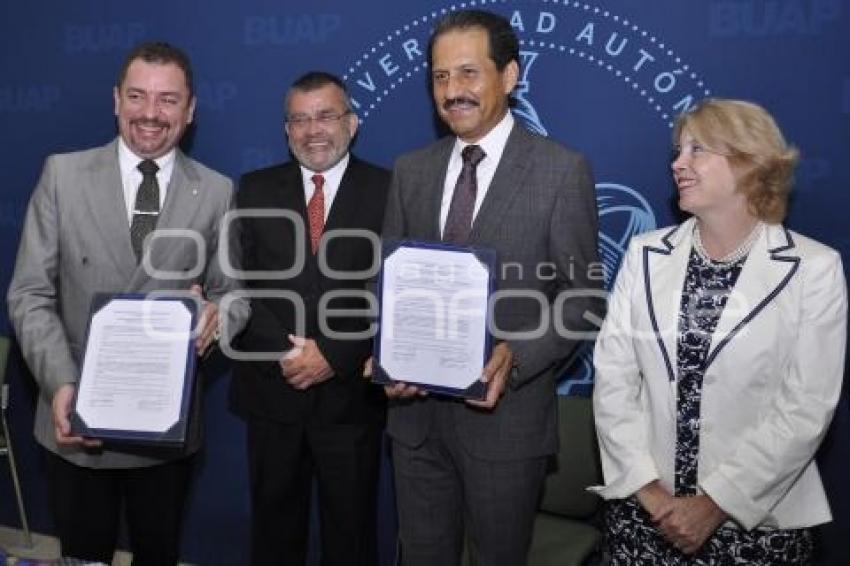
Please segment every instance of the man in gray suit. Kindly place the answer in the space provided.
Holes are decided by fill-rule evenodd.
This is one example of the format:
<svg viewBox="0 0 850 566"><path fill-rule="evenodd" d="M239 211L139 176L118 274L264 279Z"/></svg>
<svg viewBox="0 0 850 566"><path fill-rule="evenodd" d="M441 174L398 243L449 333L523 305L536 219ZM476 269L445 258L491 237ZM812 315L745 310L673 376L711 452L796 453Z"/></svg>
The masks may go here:
<svg viewBox="0 0 850 566"><path fill-rule="evenodd" d="M485 400L465 402L424 393L413 384L397 383L385 388L392 399L388 416L388 431L392 441L403 565L458 565L465 534L473 564L518 566L526 562L535 512L548 458L556 452L555 378L579 345L572 332L588 329L588 320L601 321L603 302L598 298L601 282L592 278L597 255L597 212L591 171L583 157L516 124L509 110L509 98L519 75L519 43L507 19L484 11L463 11L450 14L435 26L429 49L433 96L438 114L455 135L400 158L395 166L385 218L383 237L455 242L495 248L499 257L498 288L513 294L498 301L494 310L497 343L481 377L488 384ZM532 338L520 334L537 329Z"/></svg>
<svg viewBox="0 0 850 566"><path fill-rule="evenodd" d="M106 443L71 435L69 415L76 389L92 299L96 292L189 291L207 296L197 327L196 350L202 355L217 336L219 315L216 304L235 284L223 274L218 258L220 221L231 205L232 185L230 180L184 155L176 146L193 118L195 105L190 64L184 52L166 43L145 43L128 55L113 91L119 138L102 147L49 157L30 201L8 299L10 316L26 360L40 388L34 434L47 453L51 505L64 556L111 563L115 548L121 509L124 505L134 564L174 564L178 561L181 517L194 454L200 446L197 410L185 446L180 449L143 448ZM239 301L228 315L233 330L244 324L248 307ZM151 238L154 230L182 230L181 236ZM199 236L206 245L195 243Z"/></svg>

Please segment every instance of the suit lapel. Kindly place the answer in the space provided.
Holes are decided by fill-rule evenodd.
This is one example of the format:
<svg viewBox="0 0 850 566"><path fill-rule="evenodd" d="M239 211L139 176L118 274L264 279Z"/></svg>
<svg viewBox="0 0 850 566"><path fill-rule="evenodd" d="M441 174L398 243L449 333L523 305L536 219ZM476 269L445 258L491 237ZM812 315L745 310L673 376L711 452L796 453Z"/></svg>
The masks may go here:
<svg viewBox="0 0 850 566"><path fill-rule="evenodd" d="M87 208L91 212L92 224L101 234L101 240L105 249L115 264L117 269L128 280L136 268L135 258L130 238L127 207L124 200L123 189L118 160L117 139L98 150L91 163L89 178L82 181L89 184L85 191Z"/></svg>
<svg viewBox="0 0 850 566"><path fill-rule="evenodd" d="M694 219L690 219L681 225L672 229L663 236L659 245L645 245L643 249L643 269L647 312L648 311L653 332L668 373L668 380L675 381L676 342L678 331L678 314L680 306L681 291L683 287L691 244L691 237Z"/></svg>
<svg viewBox="0 0 850 566"><path fill-rule="evenodd" d="M200 179L189 161L181 151L177 149L174 165L162 209L157 220L156 231L160 231L180 229L190 229L194 219L200 208L203 197ZM151 257L151 265L163 269L170 263L162 254L171 254L176 248L172 246L158 246L152 248L155 257ZM130 284L131 289L140 288L145 280L151 278L140 261L136 266ZM175 236L164 234L163 238L167 239Z"/></svg>
<svg viewBox="0 0 850 566"><path fill-rule="evenodd" d="M704 369L708 368L729 342L742 332L749 323L782 291L798 270L800 258L795 252L792 237L782 226L768 225L754 246L730 295L714 333ZM645 245L643 251L643 267L648 311L652 328L671 381L675 381L676 345L681 294L692 244L693 218L663 235L659 245Z"/></svg>
<svg viewBox="0 0 850 566"><path fill-rule="evenodd" d="M358 181L359 171L357 162L353 155L350 155L349 162L345 169L325 223L322 238L329 231L338 229L343 230L353 228L358 225L357 213L360 199L364 198L366 193L362 192L362 184ZM339 265L338 253L345 253L346 246L341 247L332 245L325 248L325 258L326 264ZM318 265L317 257L308 251L311 261Z"/></svg>
<svg viewBox="0 0 850 566"><path fill-rule="evenodd" d="M347 228L355 225L356 221L355 215L359 200L364 197L364 193L358 190L359 183L357 182L358 170L357 160L351 155L347 166L344 172L329 212L328 218L325 224L323 232L340 228Z"/></svg>
<svg viewBox="0 0 850 566"><path fill-rule="evenodd" d="M187 158L178 150L175 159L174 168L169 182L165 200L157 224L157 229L172 229L185 228L191 224L200 207L203 195L199 177Z"/></svg>
<svg viewBox="0 0 850 566"><path fill-rule="evenodd" d="M766 225L764 231L753 246L727 302L717 326L712 336L710 352L703 367L707 369L727 344L743 331L747 326L784 288L796 273L799 266L800 259L795 250L795 245L789 233L781 225Z"/></svg>
<svg viewBox="0 0 850 566"><path fill-rule="evenodd" d="M293 160L287 163L282 169L278 185L270 196L271 206L285 210L291 211L299 216L301 220L301 226L300 230L288 219L283 218L274 224L279 226L279 232L282 242L296 242L296 235L299 230L302 235L301 242L301 253L306 265L310 265L315 261L315 257L312 253L310 242L310 230L306 198L304 192L304 180L298 162Z"/></svg>
<svg viewBox="0 0 850 566"><path fill-rule="evenodd" d="M447 136L435 147L433 159L423 161L426 168L423 174L425 188L423 190L425 201L424 217L427 224L424 233L424 239L435 241L442 241L442 235L440 229L440 211L449 160L456 138L452 136ZM452 179L453 183L457 181Z"/></svg>
<svg viewBox="0 0 850 566"><path fill-rule="evenodd" d="M307 205L304 192L304 183L299 165L293 161L285 166L281 173L280 184L273 196L273 200L283 208L294 211L304 219L305 223L305 229L309 232L309 228L306 223L307 221Z"/></svg>
<svg viewBox="0 0 850 566"><path fill-rule="evenodd" d="M504 215L512 201L517 195L528 167L531 147L523 138L528 135L522 126L515 123L509 136L499 163L478 213L474 220L470 237L470 241L487 240L491 231L498 228Z"/></svg>

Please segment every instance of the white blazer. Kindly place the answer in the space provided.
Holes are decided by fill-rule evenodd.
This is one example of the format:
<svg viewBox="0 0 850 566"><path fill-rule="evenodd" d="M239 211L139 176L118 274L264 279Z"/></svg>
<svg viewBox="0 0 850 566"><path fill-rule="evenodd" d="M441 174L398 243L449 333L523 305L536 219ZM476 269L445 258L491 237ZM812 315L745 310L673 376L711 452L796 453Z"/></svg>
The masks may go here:
<svg viewBox="0 0 850 566"><path fill-rule="evenodd" d="M708 495L743 528L803 528L832 520L814 457L838 402L842 382L847 330L847 290L840 257L835 250L777 225L767 225L749 254L712 337L702 388L698 484L700 492ZM693 218L680 225L633 237L618 276L594 354L596 372L593 402L605 484L591 488L606 499L627 497L655 479L673 493L676 434L677 374L677 322L692 239Z"/></svg>

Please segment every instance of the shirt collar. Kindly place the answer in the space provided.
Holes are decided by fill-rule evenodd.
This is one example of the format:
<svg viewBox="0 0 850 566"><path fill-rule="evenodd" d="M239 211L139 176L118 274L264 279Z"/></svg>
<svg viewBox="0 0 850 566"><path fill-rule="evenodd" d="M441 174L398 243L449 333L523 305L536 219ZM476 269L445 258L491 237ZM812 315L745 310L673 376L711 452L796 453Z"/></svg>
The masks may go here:
<svg viewBox="0 0 850 566"><path fill-rule="evenodd" d="M338 187L349 162L351 153L347 152L340 161L328 170L319 172L310 169L300 164L299 165L304 183L309 182L313 175L320 174L325 178L325 186Z"/></svg>
<svg viewBox="0 0 850 566"><path fill-rule="evenodd" d="M515 121L509 108L504 117L483 137L474 144L479 146L485 151L486 158L492 158L494 162L498 162L506 144ZM457 138L452 154L459 156L464 148L469 145L473 145Z"/></svg>
<svg viewBox="0 0 850 566"><path fill-rule="evenodd" d="M128 147L123 138L119 135L118 140L118 150L119 162L123 176L136 170L139 163L145 159L138 156ZM159 169L158 173L162 173L165 177L170 177L169 173L173 167L176 157L176 149L172 148L169 152L155 159L154 162L158 165Z"/></svg>

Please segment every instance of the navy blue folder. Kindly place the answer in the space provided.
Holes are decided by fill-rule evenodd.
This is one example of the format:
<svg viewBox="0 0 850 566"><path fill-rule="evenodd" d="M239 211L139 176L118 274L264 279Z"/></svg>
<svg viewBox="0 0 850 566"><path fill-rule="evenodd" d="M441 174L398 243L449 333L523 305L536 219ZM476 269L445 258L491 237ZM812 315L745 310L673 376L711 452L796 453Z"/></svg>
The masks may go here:
<svg viewBox="0 0 850 566"><path fill-rule="evenodd" d="M488 275L488 301L495 289L495 273L497 256L495 250L478 246L462 245L437 242L410 240L384 240L382 244L382 265L378 278L378 293L379 311L378 330L374 340L373 353L374 360L372 381L379 384L392 384L402 380L390 375L381 364L381 317L383 313L383 297L384 263L387 258L401 248L406 247L458 252L472 254L486 268ZM472 399L484 399L487 391L487 384L477 379L466 389L455 388L412 382L410 384L429 392ZM481 367L485 366L492 352L493 340L488 328L485 337L484 352Z"/></svg>
<svg viewBox="0 0 850 566"><path fill-rule="evenodd" d="M119 442L127 442L160 445L181 445L185 443L196 370L196 360L195 339L191 338L186 343L186 358L180 410L178 421L165 432L157 432L107 429L90 427L81 417L77 411L77 400L75 397L73 410L70 417L72 434L87 437ZM199 302L191 297L184 296L169 296L158 293L152 296L136 293L99 293L93 298L86 337L86 347L83 351L87 350L92 320L95 314L114 300L136 300L177 301L183 303L191 314L191 329L197 325Z"/></svg>

